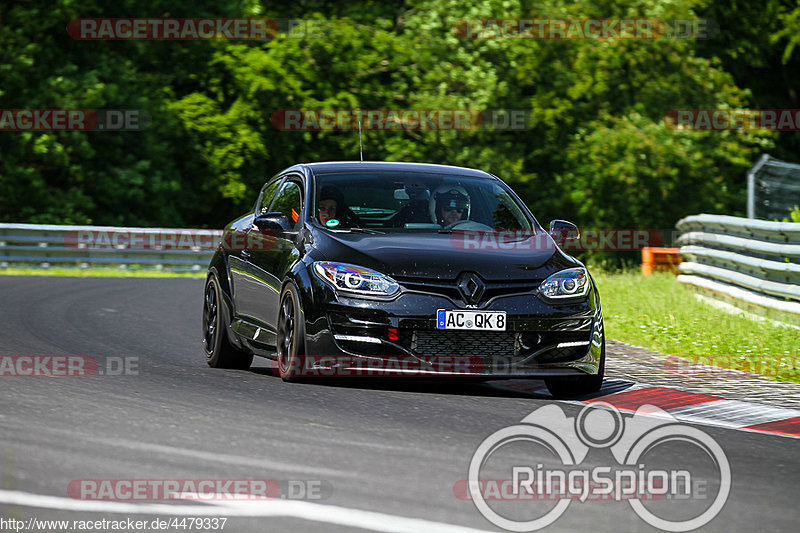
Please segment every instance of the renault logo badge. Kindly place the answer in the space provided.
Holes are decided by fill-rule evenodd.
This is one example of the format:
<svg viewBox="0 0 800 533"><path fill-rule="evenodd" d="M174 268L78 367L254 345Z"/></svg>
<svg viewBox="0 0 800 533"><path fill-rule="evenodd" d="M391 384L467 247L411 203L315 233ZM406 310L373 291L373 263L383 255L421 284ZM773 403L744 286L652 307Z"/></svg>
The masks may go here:
<svg viewBox="0 0 800 533"><path fill-rule="evenodd" d="M458 288L465 302L472 304L479 302L485 290L485 284L475 273L463 273L458 280Z"/></svg>

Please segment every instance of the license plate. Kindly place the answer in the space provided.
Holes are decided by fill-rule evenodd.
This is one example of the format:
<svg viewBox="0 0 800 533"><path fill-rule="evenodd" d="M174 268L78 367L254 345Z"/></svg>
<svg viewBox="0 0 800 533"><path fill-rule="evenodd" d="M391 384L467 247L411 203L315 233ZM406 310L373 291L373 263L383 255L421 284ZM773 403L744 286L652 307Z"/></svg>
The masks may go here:
<svg viewBox="0 0 800 533"><path fill-rule="evenodd" d="M506 331L506 312L492 311L488 312L460 310L453 310L451 311L440 309L437 312L437 329L474 330Z"/></svg>

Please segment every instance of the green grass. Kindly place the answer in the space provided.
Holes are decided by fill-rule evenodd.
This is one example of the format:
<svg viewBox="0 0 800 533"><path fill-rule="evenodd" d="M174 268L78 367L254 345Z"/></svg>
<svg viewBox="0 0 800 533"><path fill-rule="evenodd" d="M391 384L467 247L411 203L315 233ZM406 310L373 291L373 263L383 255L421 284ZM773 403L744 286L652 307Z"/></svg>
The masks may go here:
<svg viewBox="0 0 800 533"><path fill-rule="evenodd" d="M618 273L594 273L601 296L607 337L650 349L661 353L683 357L691 361L760 374L781 381L800 382L800 330L723 311L697 299L692 291L678 282L673 274L659 272L645 278L637 270Z"/></svg>
<svg viewBox="0 0 800 533"><path fill-rule="evenodd" d="M79 277L125 277L148 278L204 278L207 273L203 271L195 272L173 272L165 270L111 269L113 268L89 268L85 269L75 268L40 268L11 267L0 269L0 275L50 276Z"/></svg>

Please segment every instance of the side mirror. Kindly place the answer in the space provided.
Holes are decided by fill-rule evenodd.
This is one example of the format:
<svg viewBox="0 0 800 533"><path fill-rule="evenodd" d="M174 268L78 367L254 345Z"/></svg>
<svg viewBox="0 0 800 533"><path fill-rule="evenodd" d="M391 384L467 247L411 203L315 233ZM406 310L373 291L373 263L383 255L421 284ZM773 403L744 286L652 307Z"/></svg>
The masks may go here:
<svg viewBox="0 0 800 533"><path fill-rule="evenodd" d="M580 239L580 231L576 225L566 220L555 219L550 222L549 233L556 242L557 244L562 245L566 242L575 241Z"/></svg>
<svg viewBox="0 0 800 533"><path fill-rule="evenodd" d="M279 212L271 212L257 215L252 223L260 230L272 232L276 237L285 237L287 233L292 233L292 226L287 216Z"/></svg>

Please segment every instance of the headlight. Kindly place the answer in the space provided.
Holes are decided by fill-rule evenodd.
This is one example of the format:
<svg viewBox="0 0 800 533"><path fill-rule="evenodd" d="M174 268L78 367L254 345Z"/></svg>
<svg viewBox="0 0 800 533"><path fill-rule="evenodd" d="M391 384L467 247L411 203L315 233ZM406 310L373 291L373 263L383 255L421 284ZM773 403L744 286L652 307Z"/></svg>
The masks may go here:
<svg viewBox="0 0 800 533"><path fill-rule="evenodd" d="M590 285L588 275L584 268L571 268L556 273L550 276L540 284L539 289L540 295L547 299L574 299L585 297L588 293Z"/></svg>
<svg viewBox="0 0 800 533"><path fill-rule="evenodd" d="M342 291L363 294L383 296L391 296L399 290L399 286L395 280L374 270L350 264L323 261L313 263L313 269L318 277L332 286L338 291Z"/></svg>

